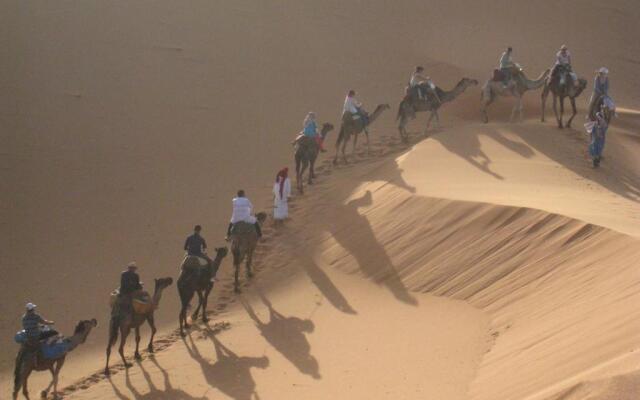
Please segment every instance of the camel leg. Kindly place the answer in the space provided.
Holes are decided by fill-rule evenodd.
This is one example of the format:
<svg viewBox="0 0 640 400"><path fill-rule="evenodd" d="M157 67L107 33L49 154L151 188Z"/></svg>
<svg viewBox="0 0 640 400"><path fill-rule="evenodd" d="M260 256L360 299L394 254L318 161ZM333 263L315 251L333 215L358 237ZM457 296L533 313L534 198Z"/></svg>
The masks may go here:
<svg viewBox="0 0 640 400"><path fill-rule="evenodd" d="M49 369L50 372L52 376L52 379L48 386L41 392L41 398L46 398L49 392L49 391L54 385L56 375L55 374L55 369L56 363L52 363L52 364ZM54 393L55 395L55 391L54 389Z"/></svg>
<svg viewBox="0 0 640 400"><path fill-rule="evenodd" d="M27 370L25 373L23 378L22 379L22 392L25 398L28 400L30 399L28 389L28 378L32 371L31 370Z"/></svg>
<svg viewBox="0 0 640 400"><path fill-rule="evenodd" d="M434 127L437 129L441 128L440 127L440 123L438 110L434 110L433 113L435 117L435 122Z"/></svg>
<svg viewBox="0 0 640 400"><path fill-rule="evenodd" d="M561 119L558 113L557 108L557 100L558 100L556 95L554 95L553 98L553 109L555 117L559 127L562 128L561 123Z"/></svg>
<svg viewBox="0 0 640 400"><path fill-rule="evenodd" d="M109 361L112 347L115 343L117 339L118 328L115 324L116 322L112 316L110 322L109 333L109 337L107 346L106 351L106 363L104 372L106 376L110 374L109 367Z"/></svg>
<svg viewBox="0 0 640 400"><path fill-rule="evenodd" d="M142 358L139 352L139 345L141 338L140 331L140 327L136 326L134 330L135 334L135 348L134 357L136 360L140 360Z"/></svg>
<svg viewBox="0 0 640 400"><path fill-rule="evenodd" d="M127 362L124 353L124 347L126 343L126 340L130 332L130 329L122 327L120 330L121 335L119 349L118 348L119 355L120 355L125 367L127 368L132 366L132 364Z"/></svg>
<svg viewBox="0 0 640 400"><path fill-rule="evenodd" d="M208 302L208 297L210 293L213 286L213 284L210 284L208 288L204 293L202 301L202 319L203 323L207 323L209 320L207 313L207 310L206 310Z"/></svg>
<svg viewBox="0 0 640 400"><path fill-rule="evenodd" d="M400 120L398 126L399 135L402 142L406 142L406 129L407 119L403 113L400 117Z"/></svg>
<svg viewBox="0 0 640 400"><path fill-rule="evenodd" d="M370 155L371 151L370 146L370 139L368 131L365 131L366 142L367 146L367 155Z"/></svg>
<svg viewBox="0 0 640 400"><path fill-rule="evenodd" d="M153 343L155 335L157 331L157 329L155 325L154 316L153 314L150 314L147 319L149 325L151 329L151 336L148 344L147 349L149 353L153 353L154 352Z"/></svg>
<svg viewBox="0 0 640 400"><path fill-rule="evenodd" d="M483 118L483 123L489 123L488 112L487 110L489 106L494 100L494 99L490 97L486 100L484 100L481 104L481 114Z"/></svg>
<svg viewBox="0 0 640 400"><path fill-rule="evenodd" d="M561 96L559 100L560 100L560 118L558 122L560 130L561 129L563 128L563 124L564 106L564 97Z"/></svg>
<svg viewBox="0 0 640 400"><path fill-rule="evenodd" d="M575 99L574 97L570 97L570 101L572 109L572 114L566 124L567 128L571 128L571 124L573 120L577 113L577 109Z"/></svg>
<svg viewBox="0 0 640 400"><path fill-rule="evenodd" d="M296 167L296 186L299 191L302 192L301 177L302 175L300 171L301 169L301 161L299 157L295 157Z"/></svg>
<svg viewBox="0 0 640 400"><path fill-rule="evenodd" d="M356 152L358 138L359 134L355 134L353 140L353 142L352 155L355 156L355 152Z"/></svg>
<svg viewBox="0 0 640 400"><path fill-rule="evenodd" d="M59 379L59 375L65 361L65 358L63 358L57 362L56 365L54 373L53 388L53 395L54 399L57 398L58 389L57 388Z"/></svg>
<svg viewBox="0 0 640 400"><path fill-rule="evenodd" d="M252 268L252 263L253 251L249 251L246 258L246 266L245 264L246 270L247 278L252 278L253 276Z"/></svg>
<svg viewBox="0 0 640 400"><path fill-rule="evenodd" d="M348 142L347 138L345 138L344 142L343 142L341 151L343 159L346 165L348 163L346 153L347 142Z"/></svg>
<svg viewBox="0 0 640 400"><path fill-rule="evenodd" d="M523 107L524 103L523 102L523 98L521 95L518 99L519 122L521 123L524 122Z"/></svg>
<svg viewBox="0 0 640 400"><path fill-rule="evenodd" d="M195 321L197 318L202 307L202 303L203 299L202 292L199 290L196 291L198 298L198 303L197 307L195 311L192 315L192 321Z"/></svg>
<svg viewBox="0 0 640 400"><path fill-rule="evenodd" d="M240 292L239 285L239 268L241 261L242 260L237 260L237 264L236 262L234 266L235 267L234 276L234 290L237 294L238 293Z"/></svg>
<svg viewBox="0 0 640 400"><path fill-rule="evenodd" d="M546 102L549 92L549 87L545 85L542 92L541 97L541 122L545 122L545 114Z"/></svg>
<svg viewBox="0 0 640 400"><path fill-rule="evenodd" d="M304 178L304 174L306 171L308 167L308 161L304 160L303 160L299 179L298 184L299 182L299 190L301 194L303 192L303 188L304 182L303 184Z"/></svg>

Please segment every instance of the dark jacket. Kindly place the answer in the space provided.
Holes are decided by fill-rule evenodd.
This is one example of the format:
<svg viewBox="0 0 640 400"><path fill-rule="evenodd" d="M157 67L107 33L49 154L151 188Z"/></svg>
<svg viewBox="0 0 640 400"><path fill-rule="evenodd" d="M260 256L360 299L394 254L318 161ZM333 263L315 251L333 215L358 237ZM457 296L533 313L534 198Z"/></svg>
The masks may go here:
<svg viewBox="0 0 640 400"><path fill-rule="evenodd" d="M198 234L194 233L186 239L184 246L184 250L186 250L189 255L193 255L198 256L202 255L204 250L206 250L207 246L204 238Z"/></svg>
<svg viewBox="0 0 640 400"><path fill-rule="evenodd" d="M124 295L129 295L134 292L138 290L142 289L139 276L135 271L126 270L121 273L120 293Z"/></svg>

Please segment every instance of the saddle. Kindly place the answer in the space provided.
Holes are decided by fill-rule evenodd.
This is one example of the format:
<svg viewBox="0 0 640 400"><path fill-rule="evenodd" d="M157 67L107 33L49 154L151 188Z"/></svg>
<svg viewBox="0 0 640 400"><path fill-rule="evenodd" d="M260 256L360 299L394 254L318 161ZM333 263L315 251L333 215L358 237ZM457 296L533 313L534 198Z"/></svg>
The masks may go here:
<svg viewBox="0 0 640 400"><path fill-rule="evenodd" d="M231 235L234 236L242 235L254 232L256 232L256 227L252 224L242 221L241 221L234 224L231 230Z"/></svg>
<svg viewBox="0 0 640 400"><path fill-rule="evenodd" d="M493 72L492 78L491 80L495 82L502 82L504 81L506 77L504 72L502 70L498 69L494 69Z"/></svg>
<svg viewBox="0 0 640 400"><path fill-rule="evenodd" d="M189 270L187 269L198 270L203 269L208 266L208 262L205 258L193 255L186 255L181 265L181 270Z"/></svg>
<svg viewBox="0 0 640 400"><path fill-rule="evenodd" d="M140 290L131 294L132 299L131 302L134 313L139 314L146 314L153 311L154 307L151 296L147 291ZM120 299L120 294L119 289L114 289L110 294L110 306L112 309L117 306Z"/></svg>

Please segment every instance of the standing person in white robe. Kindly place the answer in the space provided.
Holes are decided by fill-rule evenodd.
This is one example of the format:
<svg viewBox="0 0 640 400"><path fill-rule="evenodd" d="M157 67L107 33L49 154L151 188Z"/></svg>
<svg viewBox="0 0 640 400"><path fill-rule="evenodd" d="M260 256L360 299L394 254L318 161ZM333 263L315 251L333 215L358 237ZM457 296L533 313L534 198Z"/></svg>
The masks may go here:
<svg viewBox="0 0 640 400"><path fill-rule="evenodd" d="M284 219L288 218L288 199L291 194L291 187L290 180L288 177L288 168L285 167L277 173L277 174L273 189L274 199L274 211L273 216L276 223L281 223Z"/></svg>

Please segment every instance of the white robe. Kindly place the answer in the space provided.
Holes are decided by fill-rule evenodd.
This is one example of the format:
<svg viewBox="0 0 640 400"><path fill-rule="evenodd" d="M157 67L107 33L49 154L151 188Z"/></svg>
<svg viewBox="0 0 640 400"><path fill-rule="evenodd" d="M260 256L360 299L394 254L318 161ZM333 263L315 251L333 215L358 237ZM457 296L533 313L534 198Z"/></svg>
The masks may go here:
<svg viewBox="0 0 640 400"><path fill-rule="evenodd" d="M291 194L291 190L290 179L286 177L284 184L282 196L280 194L280 177L278 182L274 184L273 190L274 198L274 209L273 216L275 220L280 220L288 218L288 198Z"/></svg>

